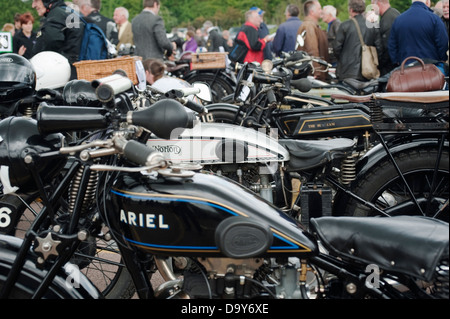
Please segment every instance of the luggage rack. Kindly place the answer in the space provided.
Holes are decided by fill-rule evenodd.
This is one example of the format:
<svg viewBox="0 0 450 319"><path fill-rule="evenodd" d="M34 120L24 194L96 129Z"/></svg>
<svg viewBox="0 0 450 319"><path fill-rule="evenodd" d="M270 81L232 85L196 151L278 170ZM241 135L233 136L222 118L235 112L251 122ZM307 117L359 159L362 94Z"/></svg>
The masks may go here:
<svg viewBox="0 0 450 319"><path fill-rule="evenodd" d="M442 134L448 133L449 125L449 98L448 91L435 91L431 92L407 93L378 93L373 95L371 109L373 113L378 108L391 115L383 118L381 122L377 121L372 121L374 130L381 133L418 133L425 134L429 133Z"/></svg>
<svg viewBox="0 0 450 319"><path fill-rule="evenodd" d="M362 96L355 96L339 94L334 94L331 98L338 99L344 99L350 102L361 103L366 105L370 108L371 120L374 130L378 133L383 134L410 134L414 133L427 134L448 134L449 126L449 95L448 91L433 91L431 92L412 92L378 93Z"/></svg>

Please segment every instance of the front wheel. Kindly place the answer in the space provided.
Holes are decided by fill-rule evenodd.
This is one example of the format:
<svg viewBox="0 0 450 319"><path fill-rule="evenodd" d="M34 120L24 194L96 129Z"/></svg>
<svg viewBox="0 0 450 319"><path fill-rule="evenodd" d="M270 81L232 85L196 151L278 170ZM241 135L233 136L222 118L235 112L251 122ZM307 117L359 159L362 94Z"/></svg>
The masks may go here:
<svg viewBox="0 0 450 319"><path fill-rule="evenodd" d="M82 243L71 260L71 263L77 266L86 277L93 282L105 298L110 299L128 299L133 296L135 289L131 276L123 263L116 241L112 240L106 240L102 237L92 238ZM7 194L0 197L0 234L6 234L19 238L23 238L31 226L36 217L44 207L42 202L37 195L23 196L15 194ZM104 227L101 233L107 233L108 229Z"/></svg>
<svg viewBox="0 0 450 319"><path fill-rule="evenodd" d="M354 193L364 199L372 203L389 215L423 215L449 222L449 151L443 151L437 172L434 168L438 154L437 150L423 149L415 149L396 154L394 158L398 166L403 173L411 193L398 174L392 162L388 160L379 163L361 180L354 186ZM346 215L361 216L373 216L381 214L354 199L346 202L346 207L342 210Z"/></svg>

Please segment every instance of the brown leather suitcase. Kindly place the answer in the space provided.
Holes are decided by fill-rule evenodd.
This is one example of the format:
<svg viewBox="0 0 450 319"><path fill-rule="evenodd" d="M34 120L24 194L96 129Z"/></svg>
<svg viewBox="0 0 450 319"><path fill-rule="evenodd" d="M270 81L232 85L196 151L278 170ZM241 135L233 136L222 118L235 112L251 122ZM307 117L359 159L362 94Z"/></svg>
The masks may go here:
<svg viewBox="0 0 450 319"><path fill-rule="evenodd" d="M389 92L417 92L434 91L443 89L445 82L444 74L433 64L425 64L422 59L415 57L409 57L402 62L400 69L392 72L387 84L386 90ZM420 62L421 65L405 68L405 61L414 59Z"/></svg>

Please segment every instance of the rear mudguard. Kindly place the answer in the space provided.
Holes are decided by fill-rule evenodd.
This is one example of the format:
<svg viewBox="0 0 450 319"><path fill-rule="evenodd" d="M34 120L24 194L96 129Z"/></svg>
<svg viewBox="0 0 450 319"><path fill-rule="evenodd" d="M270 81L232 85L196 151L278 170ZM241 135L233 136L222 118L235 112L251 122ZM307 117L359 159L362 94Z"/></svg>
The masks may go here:
<svg viewBox="0 0 450 319"><path fill-rule="evenodd" d="M439 147L440 139L436 138L420 136L412 136L405 138L399 138L392 140L387 143L390 151L393 156L399 153L415 149L436 149ZM371 169L379 164L379 163L389 159L389 156L381 143L379 143L362 157L358 162L356 168L357 174L355 182L364 177ZM445 140L443 149L448 151L449 147L449 141Z"/></svg>
<svg viewBox="0 0 450 319"><path fill-rule="evenodd" d="M54 299L97 299L102 298L100 293L96 287L89 281L84 274L79 271L77 267L68 262L59 272L55 277L46 292L43 298ZM20 286L22 291L32 294L43 280L48 271L37 266L36 255L29 253L18 280L15 286ZM16 237L4 235L0 235L0 282L4 283L22 243L22 239Z"/></svg>
<svg viewBox="0 0 450 319"><path fill-rule="evenodd" d="M207 74L211 74L212 76L216 76L216 71L218 70L192 70L187 74L185 75L184 80L191 83L190 81L195 78L198 77L200 82L201 80L202 75ZM220 72L217 76L217 77L222 79L222 80L226 81L226 83L230 85L231 89L236 87L236 83L234 79L229 75L225 72L218 71Z"/></svg>
<svg viewBox="0 0 450 319"><path fill-rule="evenodd" d="M388 143L389 149L394 158L398 154L418 149L425 150L434 149L438 149L440 141L436 138L426 138L422 136L410 136L406 138L398 138ZM382 144L378 144L368 152L360 159L358 161L356 165L356 170L357 174L355 179L350 186L351 188L358 184L371 170L382 162L390 160L389 156ZM341 213L342 207L346 207L349 196L343 191L338 191L334 199L333 210L333 215L340 215ZM444 151L448 152L449 146L448 139L444 143Z"/></svg>
<svg viewBox="0 0 450 319"><path fill-rule="evenodd" d="M239 110L239 106L237 105L226 103L212 103L214 104L209 104L205 106L208 110L208 111L212 111L221 110L232 112L238 112Z"/></svg>

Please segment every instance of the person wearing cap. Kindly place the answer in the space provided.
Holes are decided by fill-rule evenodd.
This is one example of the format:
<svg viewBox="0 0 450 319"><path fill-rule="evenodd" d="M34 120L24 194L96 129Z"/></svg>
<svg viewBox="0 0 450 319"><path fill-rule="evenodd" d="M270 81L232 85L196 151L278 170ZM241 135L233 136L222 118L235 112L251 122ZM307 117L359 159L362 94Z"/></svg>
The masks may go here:
<svg viewBox="0 0 450 319"><path fill-rule="evenodd" d="M265 22L264 21L264 15L265 11L264 11L258 7L251 7L250 10L255 11L257 11L262 20L260 26L258 30L258 37L262 39L269 35L269 30ZM264 59L269 59L270 61L273 57L272 50L272 42L267 42L265 48L263 49Z"/></svg>
<svg viewBox="0 0 450 319"><path fill-rule="evenodd" d="M243 62L257 62L261 63L264 59L263 51L267 43L273 39L268 35L261 39L258 34L258 30L262 21L261 16L257 10L250 10L245 13L245 23L237 35L235 41L242 44L246 46L248 50Z"/></svg>

